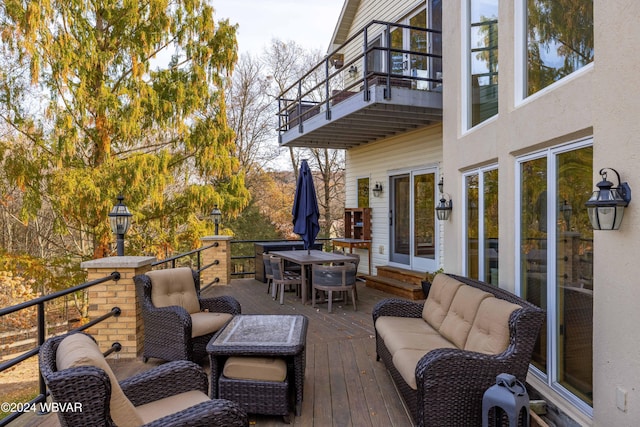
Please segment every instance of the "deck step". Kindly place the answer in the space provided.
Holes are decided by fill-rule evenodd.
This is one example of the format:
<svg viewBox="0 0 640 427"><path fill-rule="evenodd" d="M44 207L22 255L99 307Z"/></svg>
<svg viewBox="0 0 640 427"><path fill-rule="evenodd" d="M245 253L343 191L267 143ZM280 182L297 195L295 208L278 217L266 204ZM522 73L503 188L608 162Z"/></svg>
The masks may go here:
<svg viewBox="0 0 640 427"><path fill-rule="evenodd" d="M377 275L379 276L364 276L367 287L375 289L405 298L413 300L419 300L424 299L424 296L421 285L418 285L401 280Z"/></svg>
<svg viewBox="0 0 640 427"><path fill-rule="evenodd" d="M426 272L422 272L391 266L377 266L377 276L396 280L412 284L420 287L422 281L430 279L430 275Z"/></svg>

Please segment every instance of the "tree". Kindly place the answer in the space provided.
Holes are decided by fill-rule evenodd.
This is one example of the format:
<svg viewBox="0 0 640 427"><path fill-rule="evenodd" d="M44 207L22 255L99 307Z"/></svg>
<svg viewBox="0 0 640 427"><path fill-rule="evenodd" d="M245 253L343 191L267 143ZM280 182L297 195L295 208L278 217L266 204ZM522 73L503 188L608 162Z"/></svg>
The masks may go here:
<svg viewBox="0 0 640 427"><path fill-rule="evenodd" d="M301 91L309 94L303 98L317 102L323 101L325 97L323 82L325 78L322 67L310 68L322 62L323 57L319 51L315 50L308 51L292 41L286 42L274 40L263 56L266 67L272 78L275 100L279 97L297 81L301 80ZM311 167L320 171L314 175L319 176L322 185L316 185L322 218L321 225L321 236L328 237L335 235L334 225L336 221L341 219L344 206L344 156L342 150L318 149L296 149L289 147L290 157L295 179L297 179L300 158L309 157L313 160Z"/></svg>
<svg viewBox="0 0 640 427"><path fill-rule="evenodd" d="M180 245L179 231L192 236L194 230L205 226L201 219L216 203L228 213L238 212L248 203L249 197L237 159L232 156L234 136L227 123L224 84L237 59L236 28L227 21L215 23L212 5L203 0L179 0L169 3L161 0L112 2L107 0L92 2L69 0L65 2L6 0L0 7L0 26L3 52L15 62L14 69L28 69L30 87L19 79L6 79L0 90L0 118L13 129L13 135L0 141L0 149L7 181L21 190L23 203L20 218L25 222L35 219L46 202L52 211L56 232L74 234L78 242L74 249L78 255L100 257L108 254L111 237L106 217L119 193L123 193L126 203L134 214L134 227L127 240L138 249L150 253ZM47 102L36 108L26 89L42 87ZM21 135L22 141L13 143L15 135Z"/></svg>
<svg viewBox="0 0 640 427"><path fill-rule="evenodd" d="M264 65L257 59L250 55L243 55L235 68L230 84L226 91L229 102L228 115L229 125L235 130L235 155L239 160L241 168L247 176L253 173L260 173L265 169L265 165L274 160L279 154L277 148L270 144L274 142L276 138L274 122L275 110L269 88L272 78L266 74Z"/></svg>

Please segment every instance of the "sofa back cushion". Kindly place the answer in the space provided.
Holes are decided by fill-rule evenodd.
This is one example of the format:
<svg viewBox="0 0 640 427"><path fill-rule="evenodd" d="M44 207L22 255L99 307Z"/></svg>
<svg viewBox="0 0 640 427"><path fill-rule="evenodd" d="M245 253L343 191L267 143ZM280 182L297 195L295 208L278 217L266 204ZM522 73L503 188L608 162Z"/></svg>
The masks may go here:
<svg viewBox="0 0 640 427"><path fill-rule="evenodd" d="M155 307L180 306L184 308L190 314L200 312L200 307L193 277L192 270L188 267L175 268L160 270L156 270L146 273L151 279L152 284L151 291L151 299Z"/></svg>
<svg viewBox="0 0 640 427"><path fill-rule="evenodd" d="M95 341L90 337L84 334L78 333L74 333L64 338L57 347L56 356L56 366L59 371L66 369L82 366L92 366L97 367L105 371L109 377L111 385L110 412L111 417L116 425L125 427L130 426L141 426L143 422L132 403L126 396L122 390L115 376Z"/></svg>
<svg viewBox="0 0 640 427"><path fill-rule="evenodd" d="M485 292L471 286L463 285L457 291L446 315L439 329L440 334L446 338L459 348L461 349L465 346L469 332L475 319L479 307L482 301L488 298L495 298L491 293Z"/></svg>
<svg viewBox="0 0 640 427"><path fill-rule="evenodd" d="M427 298L425 302L422 314L422 318L431 326L438 331L446 316L455 295L462 283L444 274L437 274L434 278Z"/></svg>
<svg viewBox="0 0 640 427"><path fill-rule="evenodd" d="M510 334L509 325L509 320L512 313L521 307L518 305L496 298L487 298L481 302L477 314L470 331L464 348L465 350L474 351L487 354L498 354L506 350L509 343Z"/></svg>

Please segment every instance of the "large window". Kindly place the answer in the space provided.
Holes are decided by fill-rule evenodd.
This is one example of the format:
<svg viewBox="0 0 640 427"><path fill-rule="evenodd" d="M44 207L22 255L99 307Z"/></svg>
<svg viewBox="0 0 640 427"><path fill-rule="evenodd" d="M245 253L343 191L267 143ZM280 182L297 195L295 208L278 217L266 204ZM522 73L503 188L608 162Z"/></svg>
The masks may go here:
<svg viewBox="0 0 640 427"><path fill-rule="evenodd" d="M543 152L518 160L519 181L518 262L520 292L530 301L546 310L547 318L535 348L532 362L538 375L552 387L572 400L590 415L593 398L592 358L593 320L593 234L584 205L592 193L592 162L593 152L590 139Z"/></svg>
<svg viewBox="0 0 640 427"><path fill-rule="evenodd" d="M498 222L498 171L494 166L465 174L465 222L466 226L465 247L465 274L470 277L481 280L498 286L498 237L499 233Z"/></svg>
<svg viewBox="0 0 640 427"><path fill-rule="evenodd" d="M498 110L498 0L469 0L469 39L468 43L469 49L469 74L470 78L469 85L469 121L468 126L472 127L497 114Z"/></svg>
<svg viewBox="0 0 640 427"><path fill-rule="evenodd" d="M526 30L526 72L525 97L531 95L592 62L594 58L593 9L593 0L521 0L525 2Z"/></svg>

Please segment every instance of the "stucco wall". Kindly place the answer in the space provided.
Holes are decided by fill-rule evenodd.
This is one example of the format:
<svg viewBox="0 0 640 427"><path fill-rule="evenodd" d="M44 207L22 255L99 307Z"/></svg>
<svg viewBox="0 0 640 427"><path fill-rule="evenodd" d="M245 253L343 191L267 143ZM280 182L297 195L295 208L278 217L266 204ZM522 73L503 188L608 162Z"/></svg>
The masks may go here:
<svg viewBox="0 0 640 427"><path fill-rule="evenodd" d="M517 156L587 136L593 136L594 156L593 160L594 184L599 181L598 170L603 167L614 167L633 189L640 188L640 171L638 167L640 124L640 85L638 78L640 60L636 53L640 39L640 2L633 0L620 1L594 0L595 32L595 63L523 102L517 100L515 93L517 86L515 9L514 2L501 0L499 14L499 115L468 132L462 122L464 91L462 39L464 35L463 1L443 2L444 84L443 171L448 181L455 179L454 200L463 197L461 172L488 163L499 163L500 223L500 285L512 290L515 283L515 160ZM567 402L549 390L549 396L554 399L581 424L628 426L640 425L640 336L638 332L640 291L637 279L640 275L640 265L636 256L640 240L639 202L633 200L627 209L622 227L618 232L594 232L594 409L593 420L574 410ZM445 248L445 271L461 271L461 244L448 244ZM448 241L462 242L461 211L454 208L451 220L444 225Z"/></svg>

